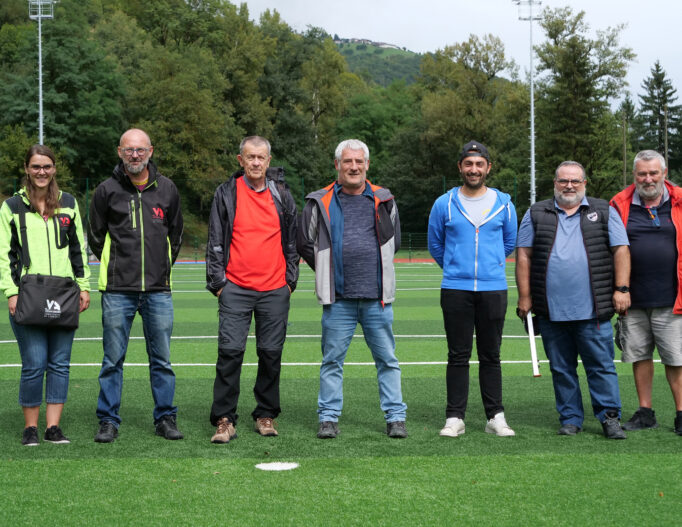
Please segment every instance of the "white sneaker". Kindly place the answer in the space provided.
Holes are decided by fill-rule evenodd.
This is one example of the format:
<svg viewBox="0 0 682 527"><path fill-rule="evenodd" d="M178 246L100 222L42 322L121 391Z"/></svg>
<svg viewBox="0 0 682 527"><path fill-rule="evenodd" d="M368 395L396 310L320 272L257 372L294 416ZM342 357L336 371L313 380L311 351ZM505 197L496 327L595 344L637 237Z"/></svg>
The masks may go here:
<svg viewBox="0 0 682 527"><path fill-rule="evenodd" d="M452 437L456 437L465 433L465 424L463 420L454 416L453 418L447 418L445 425L442 429L439 434L441 436Z"/></svg>
<svg viewBox="0 0 682 527"><path fill-rule="evenodd" d="M488 420L485 429L485 433L496 434L497 436L504 437L515 436L515 432L509 427L507 423L503 412L498 412L492 419Z"/></svg>

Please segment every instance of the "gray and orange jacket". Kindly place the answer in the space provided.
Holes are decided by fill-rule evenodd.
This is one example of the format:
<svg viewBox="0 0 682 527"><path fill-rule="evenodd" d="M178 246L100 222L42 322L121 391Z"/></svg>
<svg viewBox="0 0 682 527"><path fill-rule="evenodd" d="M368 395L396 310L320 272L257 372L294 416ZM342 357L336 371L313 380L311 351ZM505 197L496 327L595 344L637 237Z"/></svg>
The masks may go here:
<svg viewBox="0 0 682 527"><path fill-rule="evenodd" d="M319 303L325 305L335 303L337 291L342 294L343 286L342 245L343 241L343 214L337 194L341 191L341 186L335 182L306 196L306 202L301 215L297 236L297 251L315 272L315 288ZM373 199L375 211L375 225L379 251L377 278L379 282L380 300L384 303L392 303L395 299L396 284L393 259L400 246L400 225L397 206L393 196L388 189L367 182L364 193Z"/></svg>
<svg viewBox="0 0 682 527"><path fill-rule="evenodd" d="M183 227L180 198L175 183L160 174L155 164L150 160L148 165L149 177L146 187L141 191L134 186L125 172L122 161L116 166L111 177L97 186L91 202L88 231L88 244L101 263L98 284L99 291L138 292L167 292L171 290L171 269L179 253L182 241Z"/></svg>

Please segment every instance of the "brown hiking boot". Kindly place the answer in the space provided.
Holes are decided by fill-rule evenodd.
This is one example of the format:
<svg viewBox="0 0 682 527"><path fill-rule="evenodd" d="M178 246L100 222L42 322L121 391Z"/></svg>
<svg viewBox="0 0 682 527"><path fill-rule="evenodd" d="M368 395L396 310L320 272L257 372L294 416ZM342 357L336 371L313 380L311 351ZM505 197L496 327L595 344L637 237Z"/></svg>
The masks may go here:
<svg viewBox="0 0 682 527"><path fill-rule="evenodd" d="M230 440L236 438L237 434L234 425L227 417L223 417L218 420L217 425L216 433L212 436L211 441L213 443L222 444L229 443Z"/></svg>
<svg viewBox="0 0 682 527"><path fill-rule="evenodd" d="M275 427L275 423L272 418L265 417L263 418L257 418L255 422L255 431L259 433L262 436L277 436L278 433Z"/></svg>

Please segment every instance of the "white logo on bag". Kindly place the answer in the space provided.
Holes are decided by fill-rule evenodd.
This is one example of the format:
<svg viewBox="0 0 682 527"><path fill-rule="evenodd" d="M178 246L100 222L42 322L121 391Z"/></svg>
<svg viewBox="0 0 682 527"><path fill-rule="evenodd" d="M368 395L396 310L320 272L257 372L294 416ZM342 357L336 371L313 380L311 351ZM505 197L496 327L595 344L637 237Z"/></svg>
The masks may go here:
<svg viewBox="0 0 682 527"><path fill-rule="evenodd" d="M55 300L46 299L47 306L45 309L45 318L59 318L61 315L61 308L59 303Z"/></svg>

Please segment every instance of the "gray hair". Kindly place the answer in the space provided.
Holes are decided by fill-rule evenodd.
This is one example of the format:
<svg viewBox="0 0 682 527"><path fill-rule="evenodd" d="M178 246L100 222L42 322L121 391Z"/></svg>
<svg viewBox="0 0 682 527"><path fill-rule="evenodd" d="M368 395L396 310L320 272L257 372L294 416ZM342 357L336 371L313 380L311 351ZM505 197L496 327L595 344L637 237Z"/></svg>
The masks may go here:
<svg viewBox="0 0 682 527"><path fill-rule="evenodd" d="M638 161L647 161L658 160L660 163L661 169L663 172L666 168L665 158L658 152L654 150L644 150L637 153L634 159L633 166L633 174L636 170L636 165Z"/></svg>
<svg viewBox="0 0 682 527"><path fill-rule="evenodd" d="M340 162L344 150L348 149L353 150L361 150L364 152L365 162L369 161L370 154L367 145L363 142L359 140L355 139L350 139L342 141L336 148L335 153L335 158L337 162Z"/></svg>
<svg viewBox="0 0 682 527"><path fill-rule="evenodd" d="M584 167L579 163L580 162L570 160L566 160L559 164L556 170L555 171L555 179L559 178L558 177L558 173L560 169L566 166L574 166L579 167L582 173L582 180L586 180L586 175Z"/></svg>
<svg viewBox="0 0 682 527"><path fill-rule="evenodd" d="M267 146L268 156L272 155L271 154L271 146L269 142L266 138L256 135L252 135L254 136L249 136L244 138L241 142L239 147L240 155L243 155L244 146L248 143L252 144L255 146Z"/></svg>

